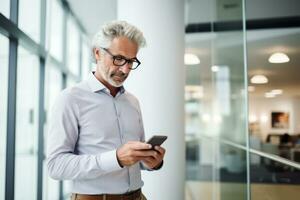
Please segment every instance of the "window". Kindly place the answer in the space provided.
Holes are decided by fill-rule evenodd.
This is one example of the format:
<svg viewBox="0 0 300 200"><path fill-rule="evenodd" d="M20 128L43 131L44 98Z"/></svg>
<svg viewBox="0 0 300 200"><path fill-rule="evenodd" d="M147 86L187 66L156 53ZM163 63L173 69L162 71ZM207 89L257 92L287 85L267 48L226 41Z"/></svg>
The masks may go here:
<svg viewBox="0 0 300 200"><path fill-rule="evenodd" d="M68 76L67 79L67 83L66 87L70 87L75 85L77 82L73 77Z"/></svg>
<svg viewBox="0 0 300 200"><path fill-rule="evenodd" d="M58 95L62 88L62 76L59 70L51 63L47 63L46 67L45 82L45 100L46 118L46 122L44 128L44 151L46 155L47 139L47 138L48 126L47 128L48 121L51 115L51 109ZM43 179L43 195L44 195L43 199L48 200L58 200L59 198L59 181L54 180L49 177L48 174L45 159L43 165L44 170Z"/></svg>
<svg viewBox="0 0 300 200"><path fill-rule="evenodd" d="M5 17L9 18L10 12L10 0L1 0L0 13L2 13Z"/></svg>
<svg viewBox="0 0 300 200"><path fill-rule="evenodd" d="M19 47L18 52L17 84L16 116L16 144L15 167L15 200L29 199L34 200L36 199L37 179L37 164L38 130L38 119L39 73L39 61L38 57L30 53L21 47Z"/></svg>
<svg viewBox="0 0 300 200"><path fill-rule="evenodd" d="M19 15L18 19L19 27L26 33L34 40L37 42L41 41L40 40L40 20L41 18L40 13L41 1L39 0L19 0Z"/></svg>
<svg viewBox="0 0 300 200"><path fill-rule="evenodd" d="M69 17L68 19L67 28L67 66L71 72L75 75L79 75L79 55L80 55L79 51L80 37L78 29L75 22L72 18Z"/></svg>
<svg viewBox="0 0 300 200"><path fill-rule="evenodd" d="M72 193L71 190L72 192L72 181L68 180L64 180L66 181L63 181L63 199L68 200L69 200L70 197Z"/></svg>
<svg viewBox="0 0 300 200"><path fill-rule="evenodd" d="M7 123L7 103L8 81L8 56L9 48L8 39L0 34L0 48L1 46L0 55L0 61L1 65L0 70L0 78L1 82L0 87L0 112L1 114L0 127L0 178L1 176L0 183L0 199L4 199L5 183L5 174L6 152L6 135L7 129L6 131Z"/></svg>
<svg viewBox="0 0 300 200"><path fill-rule="evenodd" d="M51 0L53 1L48 1L48 5L47 3L48 9L47 23L46 40L46 47L50 52L51 55L60 61L62 61L63 53L63 21L64 15L63 10L60 4L57 0Z"/></svg>
<svg viewBox="0 0 300 200"><path fill-rule="evenodd" d="M91 71L91 55L92 53L89 47L86 43L83 42L82 49L82 59L81 63L82 75L82 79L86 79L88 75Z"/></svg>

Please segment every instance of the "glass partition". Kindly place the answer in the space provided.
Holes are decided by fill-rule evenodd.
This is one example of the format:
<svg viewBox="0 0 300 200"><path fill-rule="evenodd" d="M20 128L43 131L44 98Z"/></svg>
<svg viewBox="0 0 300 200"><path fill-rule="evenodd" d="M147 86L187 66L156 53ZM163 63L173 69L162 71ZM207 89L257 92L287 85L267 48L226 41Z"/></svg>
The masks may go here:
<svg viewBox="0 0 300 200"><path fill-rule="evenodd" d="M249 115L249 139L250 147L253 152L250 159L251 199L255 200L262 199L270 199L275 200L284 199L288 200L297 199L300 195L299 191L300 179L299 173L300 165L300 82L298 75L300 72L299 66L300 62L300 32L299 23L295 26L291 25L295 19L299 19L300 13L299 9L300 1L286 1L280 3L274 0L267 1L273 5L278 4L273 12L261 12L258 16L253 4L248 0L246 1L247 17L250 20L258 18L266 23L259 24L259 29L247 30L247 49L248 71ZM265 2L261 2L261 7L266 6Z"/></svg>
<svg viewBox="0 0 300 200"><path fill-rule="evenodd" d="M251 148L280 156L284 158L299 162L296 158L295 154L300 150L300 126L299 122L300 118L300 80L298 76L300 72L299 66L300 60L299 56L300 50L300 28L281 28L283 29L259 30L248 31L247 35L248 51L248 58L249 67L248 71L249 87L249 129L251 141ZM265 82L261 81L260 79L256 80L257 77L265 78Z"/></svg>
<svg viewBox="0 0 300 200"><path fill-rule="evenodd" d="M245 151L247 144L247 95L245 88L244 42L245 34L243 30L243 1L233 1L231 12L225 10L229 2L215 0L200 4L207 8L210 12L204 24L198 21L199 25L195 24L193 28L203 29L203 32L193 33L186 34L186 47L185 56L186 78L185 96L186 98L186 140L187 144L186 155L191 161L187 160L186 172L187 176L187 193L198 193L190 199L215 199L230 200L235 199L240 200L247 199L247 151ZM192 189L188 189L191 181L200 186L208 189L208 192L197 192ZM192 0L188 8L194 10L193 5L198 5ZM195 12L188 17L196 19Z"/></svg>
<svg viewBox="0 0 300 200"><path fill-rule="evenodd" d="M254 200L266 199L279 200L285 199L286 200L292 200L297 199L300 195L300 170L289 165L281 163L271 159L254 154L251 154L251 158L252 162L251 167L251 199ZM254 162L252 161L257 161L259 159L260 163Z"/></svg>
<svg viewBox="0 0 300 200"><path fill-rule="evenodd" d="M186 193L187 199L192 199L196 200L205 199L212 199L214 194L214 187L213 180L215 176L215 172L213 164L214 162L214 147L213 149L214 143L210 140L204 139L200 139L189 137L186 142Z"/></svg>
<svg viewBox="0 0 300 200"><path fill-rule="evenodd" d="M29 52L20 46L19 45L18 52L17 83L16 128L16 143L15 166L15 200L28 199L36 200L37 178L37 171L38 125L38 111L39 81L39 60L37 56Z"/></svg>

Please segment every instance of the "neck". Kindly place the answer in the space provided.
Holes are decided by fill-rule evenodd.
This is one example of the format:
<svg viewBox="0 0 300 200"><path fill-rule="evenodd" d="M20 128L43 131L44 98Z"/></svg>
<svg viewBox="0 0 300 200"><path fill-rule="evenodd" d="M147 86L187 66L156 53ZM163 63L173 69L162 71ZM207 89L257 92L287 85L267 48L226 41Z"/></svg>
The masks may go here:
<svg viewBox="0 0 300 200"><path fill-rule="evenodd" d="M115 87L111 85L102 77L100 73L96 70L96 73L95 71L94 75L97 79L99 81L106 87L109 89L110 93L113 97L115 97L117 93L118 93L120 89L119 87Z"/></svg>

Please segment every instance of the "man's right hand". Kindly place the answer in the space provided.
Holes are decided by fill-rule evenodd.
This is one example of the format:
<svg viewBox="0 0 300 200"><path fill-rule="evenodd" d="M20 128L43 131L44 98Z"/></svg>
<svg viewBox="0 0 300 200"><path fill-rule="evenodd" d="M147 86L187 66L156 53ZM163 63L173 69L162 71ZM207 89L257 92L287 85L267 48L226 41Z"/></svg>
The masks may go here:
<svg viewBox="0 0 300 200"><path fill-rule="evenodd" d="M118 161L121 166L122 167L126 166L130 166L141 160L145 157L151 156L155 156L155 155L157 152L153 150L151 150L151 145L149 144L137 141L129 141L129 142L125 144L118 149L117 150L117 157Z"/></svg>

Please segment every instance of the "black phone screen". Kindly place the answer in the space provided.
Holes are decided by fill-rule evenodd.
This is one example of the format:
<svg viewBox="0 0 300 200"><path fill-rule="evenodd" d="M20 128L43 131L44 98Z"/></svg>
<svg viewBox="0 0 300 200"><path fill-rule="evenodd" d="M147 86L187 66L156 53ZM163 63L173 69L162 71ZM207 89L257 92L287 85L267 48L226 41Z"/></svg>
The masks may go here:
<svg viewBox="0 0 300 200"><path fill-rule="evenodd" d="M153 145L152 146L153 149L155 146L160 146L167 138L167 136L157 135L155 135L151 137L146 143Z"/></svg>

